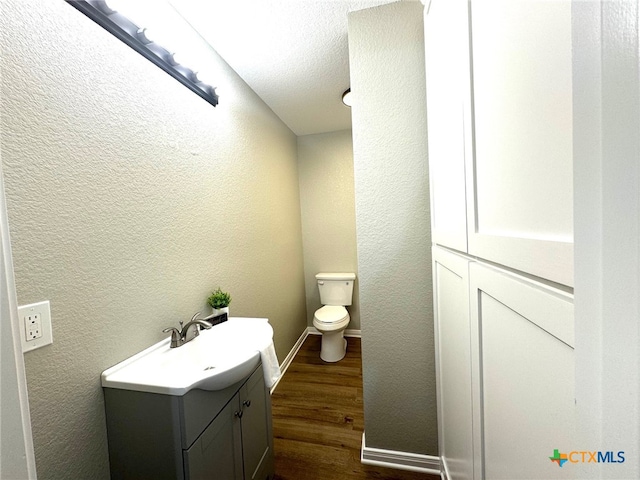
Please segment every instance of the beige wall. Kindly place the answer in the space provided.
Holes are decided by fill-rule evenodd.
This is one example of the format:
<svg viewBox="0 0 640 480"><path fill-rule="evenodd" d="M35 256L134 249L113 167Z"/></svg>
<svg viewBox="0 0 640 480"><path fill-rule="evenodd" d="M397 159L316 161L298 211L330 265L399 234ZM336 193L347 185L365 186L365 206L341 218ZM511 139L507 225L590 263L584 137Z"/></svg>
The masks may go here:
<svg viewBox="0 0 640 480"><path fill-rule="evenodd" d="M19 304L51 300L54 344L25 355L39 479L107 479L109 472L100 372L165 337L161 330L205 307L206 294L219 285L232 293L232 315L269 317L274 327L277 353L282 361L306 325L296 138L213 51L207 60L217 69L220 106L211 106L62 1L33 3L3 1L0 22L2 54L2 154Z"/></svg>
<svg viewBox="0 0 640 480"><path fill-rule="evenodd" d="M353 146L350 130L298 137L298 152L300 195L304 256L305 282L308 326L312 326L314 312L321 306L315 275L320 272L353 272L357 274L357 263L353 169ZM360 329L360 322L358 284L356 280L352 307L348 307L351 319L348 329Z"/></svg>
<svg viewBox="0 0 640 480"><path fill-rule="evenodd" d="M366 447L437 456L437 423L434 357L428 166L427 159L423 15L421 2L398 2L352 13L349 17L349 39L351 87L356 95L352 109L358 262L362 324L362 345Z"/></svg>

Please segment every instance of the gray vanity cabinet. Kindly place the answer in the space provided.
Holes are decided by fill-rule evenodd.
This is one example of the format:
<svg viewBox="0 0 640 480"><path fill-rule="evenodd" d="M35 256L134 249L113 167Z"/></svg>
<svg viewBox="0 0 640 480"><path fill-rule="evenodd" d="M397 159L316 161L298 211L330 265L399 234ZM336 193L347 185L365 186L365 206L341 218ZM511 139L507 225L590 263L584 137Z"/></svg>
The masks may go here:
<svg viewBox="0 0 640 480"><path fill-rule="evenodd" d="M270 417L270 406L269 395L265 388L262 374L253 374L233 398L190 448L184 451L184 462L186 479L213 478L209 472L216 472L216 478L227 480L263 480L271 478L273 471L273 465Z"/></svg>
<svg viewBox="0 0 640 480"><path fill-rule="evenodd" d="M261 364L247 379L221 391L212 392L194 389L182 397L108 388L104 388L112 479L150 479L269 480L274 474L270 395L265 385Z"/></svg>

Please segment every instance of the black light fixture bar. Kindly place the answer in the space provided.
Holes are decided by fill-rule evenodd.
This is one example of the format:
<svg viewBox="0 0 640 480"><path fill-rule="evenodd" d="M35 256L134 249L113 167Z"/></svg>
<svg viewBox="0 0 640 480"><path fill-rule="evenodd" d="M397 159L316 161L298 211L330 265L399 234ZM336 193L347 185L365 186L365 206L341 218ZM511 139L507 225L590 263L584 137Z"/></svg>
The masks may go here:
<svg viewBox="0 0 640 480"><path fill-rule="evenodd" d="M215 88L197 80L195 72L188 68L172 62L172 56L174 52L170 52L155 42L146 40L142 34L144 25L137 25L121 14L110 9L105 0L64 0L69 4L84 14L92 20L177 80L185 86L215 107L218 103L218 96L215 92Z"/></svg>
<svg viewBox="0 0 640 480"><path fill-rule="evenodd" d="M342 97L342 101L344 105L348 107L352 107L352 96L351 89L349 88L343 93Z"/></svg>

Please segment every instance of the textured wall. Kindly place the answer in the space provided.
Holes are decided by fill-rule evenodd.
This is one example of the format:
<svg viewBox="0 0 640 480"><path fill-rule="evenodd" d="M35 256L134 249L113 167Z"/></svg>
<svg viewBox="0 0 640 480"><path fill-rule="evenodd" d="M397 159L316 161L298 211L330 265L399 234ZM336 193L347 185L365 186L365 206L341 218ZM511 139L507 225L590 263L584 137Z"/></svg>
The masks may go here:
<svg viewBox="0 0 640 480"><path fill-rule="evenodd" d="M215 53L209 50L207 61L216 68L222 104L214 108L62 1L33 3L2 0L0 22L2 58L2 154L19 304L51 300L54 344L25 355L38 473L40 479L104 479L109 477L105 423L99 376L103 370L165 337L161 330L205 307L206 294L219 285L232 292L231 314L269 317L274 327L277 353L282 360L306 325L303 265L295 137Z"/></svg>
<svg viewBox="0 0 640 480"><path fill-rule="evenodd" d="M315 275L320 272L353 272L357 274L357 256L355 222L355 208L353 170L353 155L351 130L298 137L298 150L300 197L302 220L307 317L308 325L312 326L314 312L321 306ZM356 280L352 307L348 307L351 319L348 329L360 329L358 284Z"/></svg>
<svg viewBox="0 0 640 480"><path fill-rule="evenodd" d="M363 362L366 447L437 455L437 431L435 386L429 200L426 129L424 53L422 7L419 2L400 2L349 14L349 36L351 87L356 96L352 111L357 234Z"/></svg>

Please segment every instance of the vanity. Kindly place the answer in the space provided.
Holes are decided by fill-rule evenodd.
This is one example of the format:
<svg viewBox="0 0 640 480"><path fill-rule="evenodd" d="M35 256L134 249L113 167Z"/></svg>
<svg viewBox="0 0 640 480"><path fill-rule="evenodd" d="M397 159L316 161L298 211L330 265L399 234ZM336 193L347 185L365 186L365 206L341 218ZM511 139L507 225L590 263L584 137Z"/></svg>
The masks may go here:
<svg viewBox="0 0 640 480"><path fill-rule="evenodd" d="M266 319L235 318L205 331L192 341L178 348L169 348L169 338L105 371L102 376L106 411L111 479L168 479L271 480L274 473L270 393L265 384L260 351L271 342L273 332Z"/></svg>

